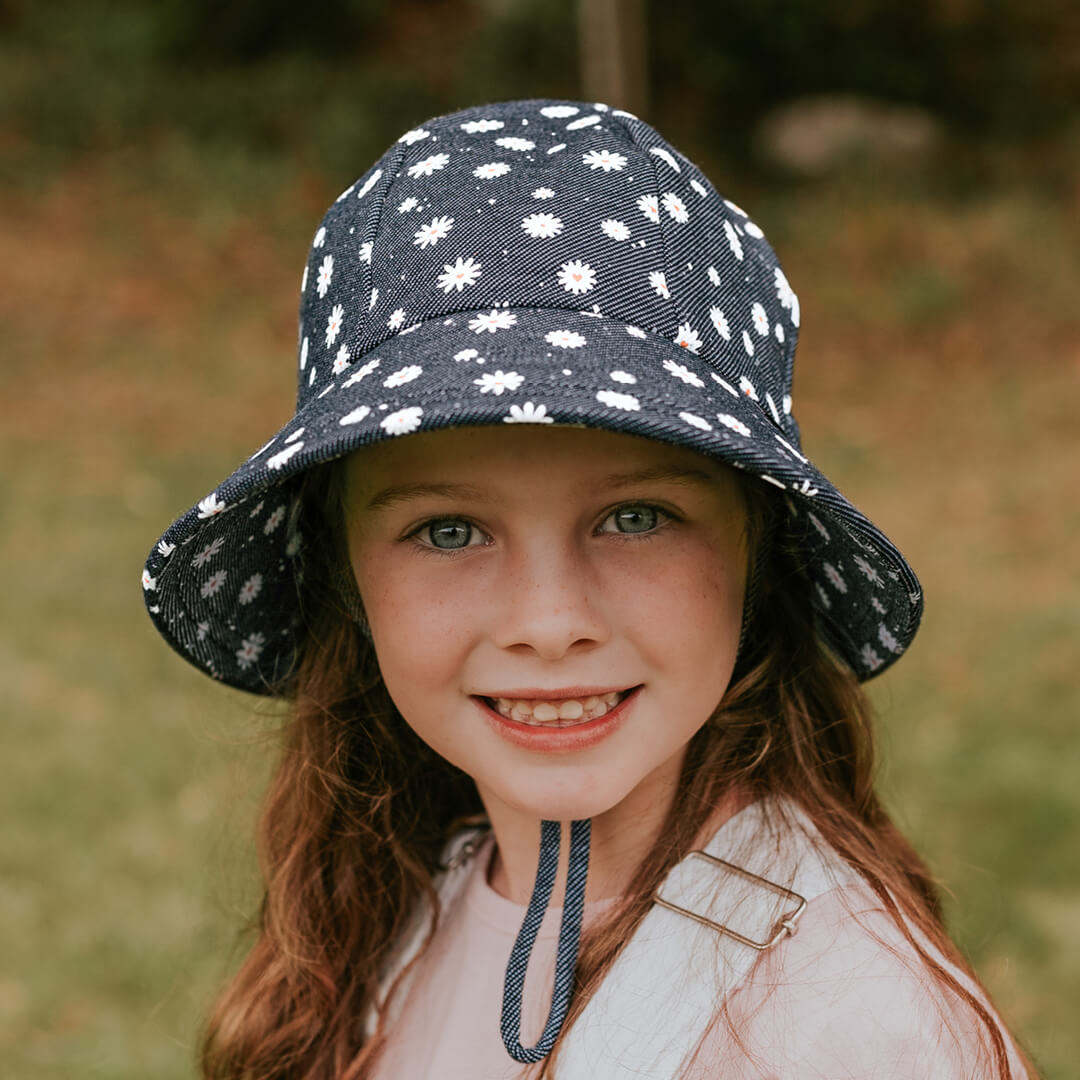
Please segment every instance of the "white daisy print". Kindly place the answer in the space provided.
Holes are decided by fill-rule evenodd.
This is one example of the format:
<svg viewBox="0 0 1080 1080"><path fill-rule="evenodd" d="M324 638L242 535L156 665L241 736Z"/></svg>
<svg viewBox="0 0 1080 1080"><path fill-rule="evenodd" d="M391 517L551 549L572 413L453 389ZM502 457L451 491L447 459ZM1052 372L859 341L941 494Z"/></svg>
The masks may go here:
<svg viewBox="0 0 1080 1080"><path fill-rule="evenodd" d="M782 410L785 415L790 415L792 411L793 403L791 395L784 395L782 402Z"/></svg>
<svg viewBox="0 0 1080 1080"><path fill-rule="evenodd" d="M503 417L503 422L510 423L554 423L553 417L547 415L546 406L542 404L535 405L530 401L520 406L515 404L510 406L510 412L508 416Z"/></svg>
<svg viewBox="0 0 1080 1080"><path fill-rule="evenodd" d="M830 609L832 605L832 601L820 583L815 582L814 585L815 590L822 604L826 609Z"/></svg>
<svg viewBox="0 0 1080 1080"><path fill-rule="evenodd" d="M389 414L380 421L380 425L389 435L402 435L410 433L419 427L423 410L418 406L409 406Z"/></svg>
<svg viewBox="0 0 1080 1080"><path fill-rule="evenodd" d="M847 585L843 578L835 567L829 561L822 564L826 577L836 590L845 594L848 590Z"/></svg>
<svg viewBox="0 0 1080 1080"><path fill-rule="evenodd" d="M774 327L774 334L778 343L783 343L785 340L785 334L783 326L780 322L777 322Z"/></svg>
<svg viewBox="0 0 1080 1080"><path fill-rule="evenodd" d="M654 147L649 150L650 154L660 158L671 168L677 172L681 172L681 167L673 156L666 149L659 147Z"/></svg>
<svg viewBox="0 0 1080 1080"><path fill-rule="evenodd" d="M631 325L627 325L626 330L629 335L641 339L645 339L648 333L639 327Z"/></svg>
<svg viewBox="0 0 1080 1080"><path fill-rule="evenodd" d="M669 358L663 361L663 368L673 376L678 378L690 385L700 388L704 385L703 381L694 373L684 366Z"/></svg>
<svg viewBox="0 0 1080 1080"><path fill-rule="evenodd" d="M716 331L724 341L729 341L731 337L730 328L728 321L723 312L716 306L710 307L709 316L711 321Z"/></svg>
<svg viewBox="0 0 1080 1080"><path fill-rule="evenodd" d="M405 309L399 308L392 313L387 322L387 327L392 330L397 330L402 326L406 317Z"/></svg>
<svg viewBox="0 0 1080 1080"><path fill-rule="evenodd" d="M750 428L744 423L736 418L728 414L717 414L717 419L726 427L745 437L749 437L751 434Z"/></svg>
<svg viewBox="0 0 1080 1080"><path fill-rule="evenodd" d="M753 325L759 336L767 336L769 332L769 321L763 305L759 302L755 302L752 307L751 316Z"/></svg>
<svg viewBox="0 0 1080 1080"><path fill-rule="evenodd" d="M744 256L743 249L739 238L730 222L725 221L723 226L729 245L731 251L738 260L742 260Z"/></svg>
<svg viewBox="0 0 1080 1080"><path fill-rule="evenodd" d="M609 372L609 377L614 381L624 384L631 385L636 384L638 378L631 373L620 370Z"/></svg>
<svg viewBox="0 0 1080 1080"><path fill-rule="evenodd" d="M263 578L261 574L255 573L245 582L239 591L237 598L239 605L248 605L256 598L261 590L263 582Z"/></svg>
<svg viewBox="0 0 1080 1080"><path fill-rule="evenodd" d="M302 275L301 288L301 293L305 292L308 280L309 272L309 268L306 264Z"/></svg>
<svg viewBox="0 0 1080 1080"><path fill-rule="evenodd" d="M220 551L224 541L221 537L217 537L207 545L192 558L191 565L194 568L201 568Z"/></svg>
<svg viewBox="0 0 1080 1080"><path fill-rule="evenodd" d="M157 549L160 554L168 558L175 551L176 545L167 541L163 540L157 544Z"/></svg>
<svg viewBox="0 0 1080 1080"><path fill-rule="evenodd" d="M349 364L351 357L350 349L343 345L339 349L335 357L332 367L332 373L336 375L341 373Z"/></svg>
<svg viewBox="0 0 1080 1080"><path fill-rule="evenodd" d="M737 398L740 396L734 387L720 376L714 372L710 372L710 377L726 391L732 396Z"/></svg>
<svg viewBox="0 0 1080 1080"><path fill-rule="evenodd" d="M689 323L684 323L679 326L676 334L673 339L676 344L692 353L697 353L700 349L702 342L698 333L691 327ZM699 381L694 385L704 385Z"/></svg>
<svg viewBox="0 0 1080 1080"><path fill-rule="evenodd" d="M348 426L359 422L366 418L371 412L370 406L362 405L339 418L338 422L340 426Z"/></svg>
<svg viewBox="0 0 1080 1080"><path fill-rule="evenodd" d="M198 641L204 641L209 632L210 624L206 621L200 621L197 625L196 637Z"/></svg>
<svg viewBox="0 0 1080 1080"><path fill-rule="evenodd" d="M324 245L326 234L326 227L320 226L315 235L313 241L313 247L321 247Z"/></svg>
<svg viewBox="0 0 1080 1080"><path fill-rule="evenodd" d="M747 213L737 204L724 198L724 202L727 207L739 215L744 218L748 217Z"/></svg>
<svg viewBox="0 0 1080 1080"><path fill-rule="evenodd" d="M283 504L277 507L269 516L263 527L264 535L271 535L280 525L284 519L286 512L286 506Z"/></svg>
<svg viewBox="0 0 1080 1080"><path fill-rule="evenodd" d="M742 394L754 401L761 401L754 386L746 376L742 376L739 380L739 389Z"/></svg>
<svg viewBox="0 0 1080 1080"><path fill-rule="evenodd" d="M721 278L718 272L714 266L708 266L707 275L712 285L716 287L719 287L721 283Z"/></svg>
<svg viewBox="0 0 1080 1080"><path fill-rule="evenodd" d="M708 192L704 185L696 179L691 179L690 182L692 188L701 197L707 197Z"/></svg>
<svg viewBox="0 0 1080 1080"><path fill-rule="evenodd" d="M305 444L301 441L290 444L276 454L268 458L265 463L267 468L273 470L280 469L288 460L302 449Z"/></svg>
<svg viewBox="0 0 1080 1080"><path fill-rule="evenodd" d="M880 600L875 596L871 598L871 605L878 614L885 615L887 610Z"/></svg>
<svg viewBox="0 0 1080 1080"><path fill-rule="evenodd" d="M742 341L746 352L748 356L753 356L754 352L754 345L747 330L742 330Z"/></svg>
<svg viewBox="0 0 1080 1080"><path fill-rule="evenodd" d="M651 271L648 276L648 280L650 285L661 298L670 299L670 291L666 281L666 275L661 271Z"/></svg>
<svg viewBox="0 0 1080 1080"><path fill-rule="evenodd" d="M325 297L332 280L334 264L334 256L329 254L324 257L319 269L317 279L317 289L319 297Z"/></svg>
<svg viewBox="0 0 1080 1080"><path fill-rule="evenodd" d="M227 576L227 572L224 568L217 571L200 586L200 594L202 598L206 599L216 594L225 582Z"/></svg>
<svg viewBox="0 0 1080 1080"><path fill-rule="evenodd" d="M523 219L521 228L532 238L549 238L557 236L563 229L563 223L560 218L549 213L533 213Z"/></svg>
<svg viewBox="0 0 1080 1080"><path fill-rule="evenodd" d="M568 118L576 115L580 111L579 107L566 105L554 105L543 107L540 111L543 116L553 119Z"/></svg>
<svg viewBox="0 0 1080 1080"><path fill-rule="evenodd" d="M712 431L712 425L702 417L688 412L679 412L678 417L690 425L705 431Z"/></svg>
<svg viewBox="0 0 1080 1080"><path fill-rule="evenodd" d="M543 200L549 199L554 197L555 193L553 190L547 187L539 187L532 192L532 196L534 199Z"/></svg>
<svg viewBox="0 0 1080 1080"><path fill-rule="evenodd" d="M444 292L448 293L455 289L460 292L467 286L471 286L475 284L480 275L481 264L470 257L463 259L459 257L454 264L444 264L442 273L438 278L436 283Z"/></svg>
<svg viewBox="0 0 1080 1080"><path fill-rule="evenodd" d="M552 146L547 149L546 153L549 155L562 151L566 149L566 143L560 143Z"/></svg>
<svg viewBox="0 0 1080 1080"><path fill-rule="evenodd" d="M516 315L510 312L493 309L488 315L481 313L468 322L469 329L478 334L486 332L493 333L513 327L517 321Z"/></svg>
<svg viewBox="0 0 1080 1080"><path fill-rule="evenodd" d="M373 173L356 192L356 198L360 199L367 195L381 178L383 170L380 168Z"/></svg>
<svg viewBox="0 0 1080 1080"><path fill-rule="evenodd" d="M349 378L343 384L343 389L351 386L359 382L373 371L379 366L381 361L378 359L374 359L367 362L351 374Z"/></svg>
<svg viewBox="0 0 1080 1080"><path fill-rule="evenodd" d="M493 162L477 166L473 171L473 175L478 178L485 179L497 178L511 172L511 167L508 163L502 162Z"/></svg>
<svg viewBox="0 0 1080 1080"><path fill-rule="evenodd" d="M819 493L819 489L813 486L810 481L804 480L793 485L793 490L802 495L809 497L815 496ZM804 461L808 460L803 458Z"/></svg>
<svg viewBox="0 0 1080 1080"><path fill-rule="evenodd" d="M414 243L422 249L434 245L448 234L452 227L454 218L446 216L438 216L433 219L430 224L414 233Z"/></svg>
<svg viewBox="0 0 1080 1080"><path fill-rule="evenodd" d="M813 526L827 543L831 538L829 533L823 524L813 512L808 512L808 518Z"/></svg>
<svg viewBox="0 0 1080 1080"><path fill-rule="evenodd" d="M874 649L870 643L866 643L862 648L860 652L860 658L868 670L875 671L882 666L884 662Z"/></svg>
<svg viewBox="0 0 1080 1080"><path fill-rule="evenodd" d="M383 380L383 385L389 388L396 387L412 381L418 377L422 372L422 367L418 365L409 365L392 373Z"/></svg>
<svg viewBox="0 0 1080 1080"><path fill-rule="evenodd" d="M149 571L143 568L141 580L144 591L156 591L157 585L156 579L149 574Z"/></svg>
<svg viewBox="0 0 1080 1080"><path fill-rule="evenodd" d="M514 372L505 373L500 370L493 373L486 372L477 379L473 380L474 384L480 387L480 392L485 394L490 392L500 397L505 390L516 391L524 380L524 376Z"/></svg>
<svg viewBox="0 0 1080 1080"><path fill-rule="evenodd" d="M878 639L885 648L892 652L901 652L900 644L884 623L880 623L878 630Z"/></svg>
<svg viewBox="0 0 1080 1080"><path fill-rule="evenodd" d="M378 299L379 291L377 287L372 289L369 300L369 310L373 309Z"/></svg>
<svg viewBox="0 0 1080 1080"><path fill-rule="evenodd" d="M640 411L640 401L632 395L609 390L599 390L596 395L596 399L607 406L625 411Z"/></svg>
<svg viewBox="0 0 1080 1080"><path fill-rule="evenodd" d="M751 222L747 222L744 227L747 234L756 239L760 239L764 238L764 234L760 227L755 223Z"/></svg>
<svg viewBox="0 0 1080 1080"><path fill-rule="evenodd" d="M558 273L559 282L565 290L574 294L583 294L596 286L596 275L590 265L579 260L572 260L562 264Z"/></svg>
<svg viewBox="0 0 1080 1080"><path fill-rule="evenodd" d="M372 242L365 242L360 245L359 252L359 256L362 262L371 263L373 244Z"/></svg>
<svg viewBox="0 0 1080 1080"><path fill-rule="evenodd" d="M265 644L265 635L261 633L254 633L242 639L241 648L236 651L237 663L240 670L245 670L259 658Z"/></svg>
<svg viewBox="0 0 1080 1080"><path fill-rule="evenodd" d="M470 134L480 134L503 128L505 126L503 121L495 119L482 119L478 120L465 122L460 125L460 129Z"/></svg>
<svg viewBox="0 0 1080 1080"><path fill-rule="evenodd" d="M774 270L774 279L778 299L782 307L790 311L793 325L799 326L799 318L800 314L798 297L792 289L784 273L777 266Z"/></svg>
<svg viewBox="0 0 1080 1080"><path fill-rule="evenodd" d="M410 212L419 206L420 206L420 201L414 197L410 196L401 202L398 207L398 213L405 213Z"/></svg>
<svg viewBox="0 0 1080 1080"><path fill-rule="evenodd" d="M227 505L223 502L219 501L215 491L198 502L198 507L199 511L198 516L199 519L207 519L223 512L227 509Z"/></svg>
<svg viewBox="0 0 1080 1080"><path fill-rule="evenodd" d="M412 129L404 133L397 141L409 145L430 137L430 132L421 128Z"/></svg>
<svg viewBox="0 0 1080 1080"><path fill-rule="evenodd" d="M637 207L647 219L655 223L659 223L659 201L657 196L653 195L642 195L637 199L636 204Z"/></svg>
<svg viewBox="0 0 1080 1080"><path fill-rule="evenodd" d="M601 117L596 115L592 115L577 119L566 125L566 130L577 130L597 124L601 121Z"/></svg>
<svg viewBox="0 0 1080 1080"><path fill-rule="evenodd" d="M422 176L430 176L436 171L443 169L450 162L449 154L439 153L426 158L410 167L408 173L410 177L415 178Z"/></svg>
<svg viewBox="0 0 1080 1080"><path fill-rule="evenodd" d="M333 345L342 327L342 323L344 311L342 304L335 304L331 313L328 317L325 333L325 342L327 347Z"/></svg>
<svg viewBox="0 0 1080 1080"><path fill-rule="evenodd" d="M630 230L624 222L614 219L606 219L601 222L600 227L603 233L610 238L617 241L625 241L631 236Z"/></svg>
<svg viewBox="0 0 1080 1080"><path fill-rule="evenodd" d="M590 170L602 169L606 173L612 171L621 171L627 165L627 158L621 153L605 150L592 150L583 154L583 163L589 166Z"/></svg>
<svg viewBox="0 0 1080 1080"><path fill-rule="evenodd" d="M576 332L568 330L551 330L545 336L545 341L556 347L574 349L582 347L586 344L586 337Z"/></svg>
<svg viewBox="0 0 1080 1080"><path fill-rule="evenodd" d="M882 585L883 583L879 573L863 556L856 554L853 559L857 567L869 581L876 585Z"/></svg>
<svg viewBox="0 0 1080 1080"><path fill-rule="evenodd" d="M668 192L663 195L662 200L663 205L670 217L678 223L685 223L689 220L689 215L684 203L679 196L672 192Z"/></svg>
<svg viewBox="0 0 1080 1080"><path fill-rule="evenodd" d="M531 140L523 138L510 136L505 136L495 140L495 144L499 146L512 151L523 152L535 149L535 143Z"/></svg>
<svg viewBox="0 0 1080 1080"><path fill-rule="evenodd" d="M464 348L454 354L454 360L459 362L464 361L468 361L477 357L479 354L478 350L474 348Z"/></svg>

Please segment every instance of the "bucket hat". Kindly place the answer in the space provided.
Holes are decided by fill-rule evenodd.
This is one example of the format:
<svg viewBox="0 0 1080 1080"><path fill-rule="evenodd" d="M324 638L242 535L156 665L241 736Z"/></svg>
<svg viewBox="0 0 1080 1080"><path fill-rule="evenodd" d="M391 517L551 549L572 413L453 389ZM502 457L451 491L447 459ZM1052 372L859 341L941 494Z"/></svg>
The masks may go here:
<svg viewBox="0 0 1080 1080"><path fill-rule="evenodd" d="M177 653L217 680L250 692L274 694L295 669L302 632L296 595L303 547L298 489L306 470L371 444L416 432L463 425L570 424L645 436L692 449L752 474L782 497L812 591L820 633L861 680L883 671L908 647L922 616L922 593L915 574L895 547L803 454L790 394L800 315L798 300L761 228L647 123L622 110L582 102L527 100L478 107L437 118L407 132L331 205L313 238L302 277L295 415L254 454L169 527L148 555L142 575L144 598L154 624Z"/></svg>

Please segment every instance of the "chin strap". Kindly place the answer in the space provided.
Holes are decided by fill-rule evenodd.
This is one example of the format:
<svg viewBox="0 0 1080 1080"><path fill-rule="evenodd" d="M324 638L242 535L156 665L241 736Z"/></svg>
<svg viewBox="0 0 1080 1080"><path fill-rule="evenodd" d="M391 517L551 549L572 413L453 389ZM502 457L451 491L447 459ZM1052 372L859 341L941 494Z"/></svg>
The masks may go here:
<svg viewBox="0 0 1080 1080"><path fill-rule="evenodd" d="M522 996L530 955L550 899L558 867L562 825L556 821L542 820L540 849L535 884L525 916L510 956L505 977L501 1021L501 1033L508 1053L516 1061L527 1064L541 1061L552 1049L568 1013L579 944L590 849L591 819L572 821L567 882L558 942L552 1000L548 1018L537 1044L530 1048L522 1047L520 1039Z"/></svg>

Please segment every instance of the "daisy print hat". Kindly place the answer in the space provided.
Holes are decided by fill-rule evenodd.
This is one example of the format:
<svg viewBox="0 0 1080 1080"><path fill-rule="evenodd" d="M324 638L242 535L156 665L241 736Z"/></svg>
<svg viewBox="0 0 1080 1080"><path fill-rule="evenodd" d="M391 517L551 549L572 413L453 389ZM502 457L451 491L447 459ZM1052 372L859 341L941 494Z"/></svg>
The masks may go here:
<svg viewBox="0 0 1080 1080"><path fill-rule="evenodd" d="M897 550L803 454L790 396L800 304L761 228L649 125L627 112L599 104L530 100L489 105L443 116L406 132L365 174L338 196L315 233L302 276L295 416L254 454L171 526L151 550L141 577L146 605L155 625L174 649L213 678L248 691L272 695L294 672L302 630L296 594L303 550L298 491L305 470L371 444L421 431L464 425L553 424L603 428L682 445L752 474L782 497L810 579L821 634L862 680L887 668L911 643L922 613L919 580Z"/></svg>

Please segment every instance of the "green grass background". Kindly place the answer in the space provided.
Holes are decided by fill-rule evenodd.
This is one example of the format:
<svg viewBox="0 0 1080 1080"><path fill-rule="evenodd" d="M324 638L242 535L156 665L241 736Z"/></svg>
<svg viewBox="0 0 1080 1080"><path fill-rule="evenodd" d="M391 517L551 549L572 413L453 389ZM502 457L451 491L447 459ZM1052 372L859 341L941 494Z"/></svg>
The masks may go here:
<svg viewBox="0 0 1080 1080"><path fill-rule="evenodd" d="M172 519L204 494L292 414L296 292L308 242L323 209L356 172L305 170L296 160L161 138L36 166L4 185L0 202L0 569L0 1075L22 1079L191 1077L197 1025L238 954L238 935L257 900L250 832L269 761L273 711L209 681L165 648L145 615L138 581L145 553ZM1077 407L1080 378L1080 185L1032 183L1023 160L1007 159L984 183L957 193L934 177L900 182L866 174L828 184L794 185L712 175L724 192L748 207L773 241L802 300L803 326L794 397L809 453L909 556L927 588L926 622L908 656L871 686L880 714L886 799L947 888L950 925L1013 1026L1051 1080L1080 1076L1080 843L1080 688L1076 675L1080 614ZM1055 149L1055 176L1075 177L1080 154L1065 141Z"/></svg>

